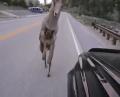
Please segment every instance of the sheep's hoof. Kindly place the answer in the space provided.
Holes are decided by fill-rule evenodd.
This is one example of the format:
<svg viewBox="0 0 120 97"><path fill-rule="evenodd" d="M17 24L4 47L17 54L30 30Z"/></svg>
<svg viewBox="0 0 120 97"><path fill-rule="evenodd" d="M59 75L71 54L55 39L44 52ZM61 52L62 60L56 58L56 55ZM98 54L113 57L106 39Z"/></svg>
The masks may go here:
<svg viewBox="0 0 120 97"><path fill-rule="evenodd" d="M48 79L51 75L49 74L47 75Z"/></svg>
<svg viewBox="0 0 120 97"><path fill-rule="evenodd" d="M42 57L43 62L45 59L45 57Z"/></svg>

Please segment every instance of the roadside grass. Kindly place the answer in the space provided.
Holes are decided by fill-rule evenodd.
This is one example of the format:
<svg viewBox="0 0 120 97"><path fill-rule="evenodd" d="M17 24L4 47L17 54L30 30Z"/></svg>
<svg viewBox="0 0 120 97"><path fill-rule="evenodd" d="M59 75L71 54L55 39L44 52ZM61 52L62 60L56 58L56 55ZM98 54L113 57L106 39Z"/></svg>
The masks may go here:
<svg viewBox="0 0 120 97"><path fill-rule="evenodd" d="M76 9L73 10L69 9L70 10L65 10L69 13L78 20L78 21L87 26L91 26L91 23L94 22L95 22L99 24L105 25L111 28L120 32L120 23L119 23L115 21L113 21L107 20L103 18L94 17L85 15L78 15L77 12L73 11Z"/></svg>

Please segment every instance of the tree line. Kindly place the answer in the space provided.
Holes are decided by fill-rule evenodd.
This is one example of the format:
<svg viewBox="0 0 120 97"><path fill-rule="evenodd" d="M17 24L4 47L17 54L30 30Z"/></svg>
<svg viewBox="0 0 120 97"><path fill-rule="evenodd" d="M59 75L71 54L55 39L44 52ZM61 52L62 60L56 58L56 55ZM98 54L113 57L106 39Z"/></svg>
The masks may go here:
<svg viewBox="0 0 120 97"><path fill-rule="evenodd" d="M16 6L27 7L25 0L1 0L1 2L3 2L7 3L7 5L11 6L12 5Z"/></svg>
<svg viewBox="0 0 120 97"><path fill-rule="evenodd" d="M33 4L32 0L31 2L30 0L28 5L25 1L26 0L1 0L1 2L6 2L8 6L13 6L11 5L16 6L20 6L26 8L28 7L39 6L39 1L37 1Z"/></svg>
<svg viewBox="0 0 120 97"><path fill-rule="evenodd" d="M76 7L78 11L77 11L79 15L83 14L91 16L101 17L104 18L109 19L113 20L112 19L120 22L120 0L65 0L66 2L65 1L65 6L68 6L66 7L71 8Z"/></svg>

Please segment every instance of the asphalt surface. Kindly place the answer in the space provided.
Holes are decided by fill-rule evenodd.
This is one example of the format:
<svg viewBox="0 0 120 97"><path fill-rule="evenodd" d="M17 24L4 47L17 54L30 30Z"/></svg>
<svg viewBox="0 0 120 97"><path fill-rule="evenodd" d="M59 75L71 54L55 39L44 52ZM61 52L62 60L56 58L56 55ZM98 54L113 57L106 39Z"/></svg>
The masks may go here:
<svg viewBox="0 0 120 97"><path fill-rule="evenodd" d="M66 20L67 16L64 12L61 16L59 23L60 27L59 26L59 31L57 37L56 45L54 54L53 63L52 61L51 77L47 79L47 72L44 67L44 64L41 59L41 54L39 50L39 38L38 40L42 20L43 20L44 15L40 15L36 16L23 18L0 23L0 97L67 97L67 73L73 68L78 56L76 50L72 34L71 34L68 26L68 22Z"/></svg>
<svg viewBox="0 0 120 97"><path fill-rule="evenodd" d="M116 46L114 45L112 45L112 37L108 42L108 39L107 41L105 37L104 37L100 34L99 33L99 29L98 31L86 26L82 24L73 17L72 16L68 14L68 19L69 17L70 22L75 34L76 34L77 40L78 38L79 43L84 51L87 51L92 48L107 48L116 49L120 49L120 45L118 41Z"/></svg>

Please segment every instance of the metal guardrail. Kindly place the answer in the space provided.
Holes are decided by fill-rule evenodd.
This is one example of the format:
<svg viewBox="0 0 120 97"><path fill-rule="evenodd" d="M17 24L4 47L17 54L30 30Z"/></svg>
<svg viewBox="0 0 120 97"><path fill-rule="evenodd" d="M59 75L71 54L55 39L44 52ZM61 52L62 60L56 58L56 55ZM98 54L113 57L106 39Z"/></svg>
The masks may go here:
<svg viewBox="0 0 120 97"><path fill-rule="evenodd" d="M118 39L120 42L120 33L117 33L117 32L110 29L101 25L94 23L92 23L92 25L95 29L99 29L101 34L102 32L104 37L107 36L107 40L110 40L108 39L112 38L112 44L115 45L116 45Z"/></svg>

